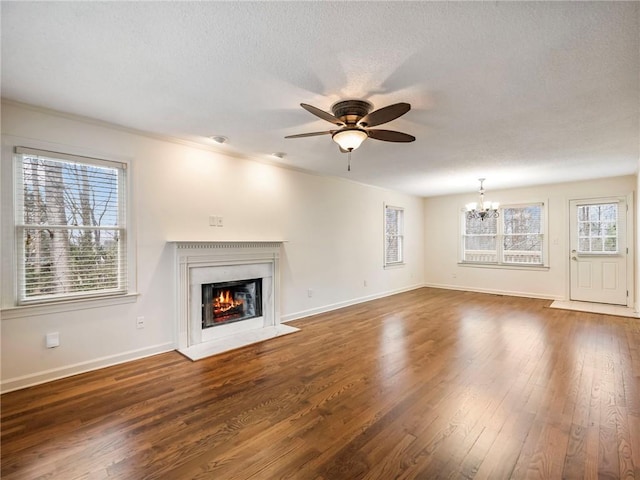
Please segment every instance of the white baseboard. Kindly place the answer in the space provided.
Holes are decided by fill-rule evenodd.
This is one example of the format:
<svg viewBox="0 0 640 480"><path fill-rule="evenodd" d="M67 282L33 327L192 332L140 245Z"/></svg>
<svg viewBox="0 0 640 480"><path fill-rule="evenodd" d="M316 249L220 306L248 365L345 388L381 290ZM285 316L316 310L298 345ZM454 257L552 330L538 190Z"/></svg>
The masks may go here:
<svg viewBox="0 0 640 480"><path fill-rule="evenodd" d="M411 286L358 298L336 303L314 308L285 315L280 318L283 323L335 310L349 306L362 303L373 300L405 292L425 287L426 285L421 283Z"/></svg>
<svg viewBox="0 0 640 480"><path fill-rule="evenodd" d="M91 371L150 356L175 350L176 346L173 342L169 342L113 355L61 367L5 380L0 383L0 393L5 393L67 377Z"/></svg>
<svg viewBox="0 0 640 480"><path fill-rule="evenodd" d="M498 295L532 298L551 300L563 300L564 296L547 295L529 292L511 291L506 290L490 289L471 287L452 285L442 284L424 283L425 287L445 289L450 290L465 291Z"/></svg>

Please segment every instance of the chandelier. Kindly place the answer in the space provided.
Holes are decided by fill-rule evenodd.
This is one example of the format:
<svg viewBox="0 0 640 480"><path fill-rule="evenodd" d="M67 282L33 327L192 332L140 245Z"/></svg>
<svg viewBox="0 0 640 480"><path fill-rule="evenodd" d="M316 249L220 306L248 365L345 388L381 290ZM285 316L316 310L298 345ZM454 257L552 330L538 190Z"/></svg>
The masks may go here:
<svg viewBox="0 0 640 480"><path fill-rule="evenodd" d="M479 219L483 222L485 218L497 218L499 214L498 212L499 204L498 202L489 202L484 200L484 190L483 183L486 178L479 178L480 186L480 203L473 202L466 204L466 215L468 219Z"/></svg>

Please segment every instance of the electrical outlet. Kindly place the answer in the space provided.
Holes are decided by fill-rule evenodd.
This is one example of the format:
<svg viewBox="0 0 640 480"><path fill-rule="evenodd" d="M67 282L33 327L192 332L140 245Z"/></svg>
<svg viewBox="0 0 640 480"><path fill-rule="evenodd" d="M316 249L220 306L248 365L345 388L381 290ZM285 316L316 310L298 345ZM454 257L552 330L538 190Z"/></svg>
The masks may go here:
<svg viewBox="0 0 640 480"><path fill-rule="evenodd" d="M313 297L313 291L312 289L308 289L308 296L309 298Z"/></svg>
<svg viewBox="0 0 640 480"><path fill-rule="evenodd" d="M45 339L46 344L46 348L54 348L59 346L60 344L59 336L59 332L53 332L46 334Z"/></svg>
<svg viewBox="0 0 640 480"><path fill-rule="evenodd" d="M218 215L216 223L217 227L223 227L223 217Z"/></svg>
<svg viewBox="0 0 640 480"><path fill-rule="evenodd" d="M136 320L136 328L139 329L143 329L145 326L145 320L144 316L138 316Z"/></svg>

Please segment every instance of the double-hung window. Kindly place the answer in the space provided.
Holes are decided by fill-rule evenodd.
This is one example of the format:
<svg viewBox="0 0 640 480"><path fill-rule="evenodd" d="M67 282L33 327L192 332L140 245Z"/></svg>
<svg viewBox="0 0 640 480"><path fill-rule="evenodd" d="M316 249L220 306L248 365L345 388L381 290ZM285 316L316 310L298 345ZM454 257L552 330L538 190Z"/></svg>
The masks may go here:
<svg viewBox="0 0 640 480"><path fill-rule="evenodd" d="M385 266L401 265L404 261L404 211L402 208L385 205L385 215L384 219L385 235L385 247L384 252L385 262Z"/></svg>
<svg viewBox="0 0 640 480"><path fill-rule="evenodd" d="M470 218L463 212L462 261L466 263L473 263L507 265L544 266L546 261L545 256L546 249L544 231L545 221L544 217L545 211L543 202L519 205L507 205L500 207L498 218Z"/></svg>
<svg viewBox="0 0 640 480"><path fill-rule="evenodd" d="M18 263L17 294L19 304L40 303L61 300L122 294L127 293L127 234L125 212L126 164L71 155L16 147L16 239Z"/></svg>

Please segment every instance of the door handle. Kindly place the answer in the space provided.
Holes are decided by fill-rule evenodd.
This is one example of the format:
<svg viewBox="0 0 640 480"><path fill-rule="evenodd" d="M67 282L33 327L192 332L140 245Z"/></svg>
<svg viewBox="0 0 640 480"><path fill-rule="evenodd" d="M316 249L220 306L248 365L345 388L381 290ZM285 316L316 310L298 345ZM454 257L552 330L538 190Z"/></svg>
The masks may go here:
<svg viewBox="0 0 640 480"><path fill-rule="evenodd" d="M575 261L577 261L578 260L576 256L572 256L571 259Z"/></svg>

